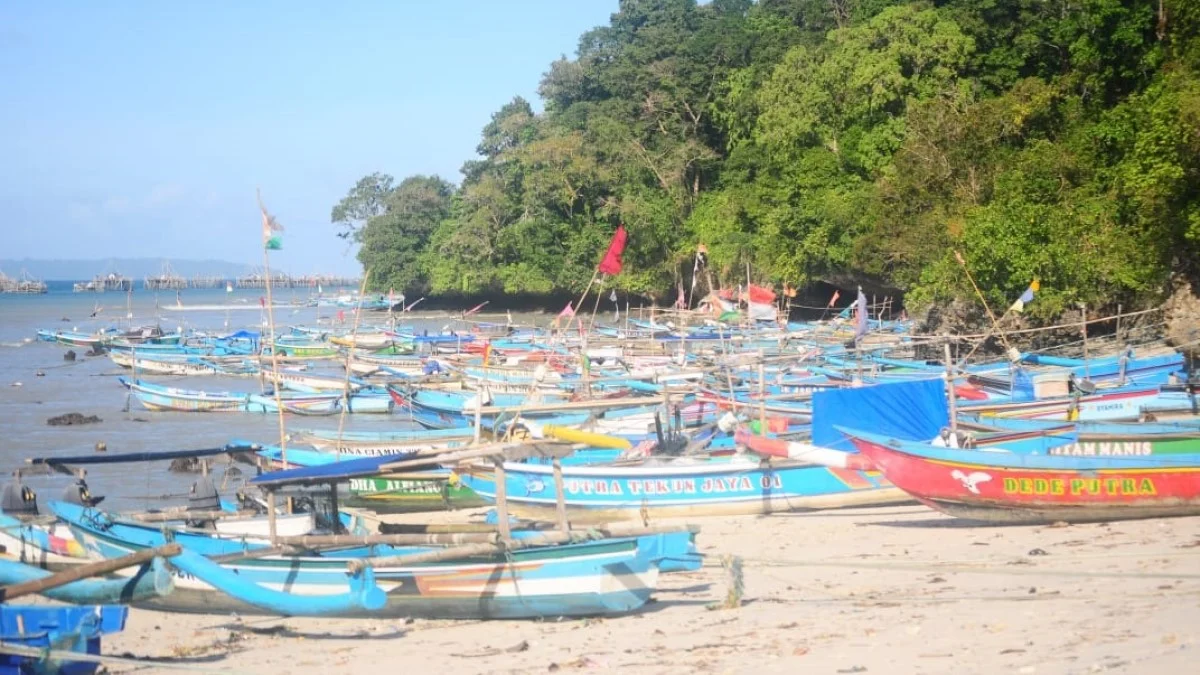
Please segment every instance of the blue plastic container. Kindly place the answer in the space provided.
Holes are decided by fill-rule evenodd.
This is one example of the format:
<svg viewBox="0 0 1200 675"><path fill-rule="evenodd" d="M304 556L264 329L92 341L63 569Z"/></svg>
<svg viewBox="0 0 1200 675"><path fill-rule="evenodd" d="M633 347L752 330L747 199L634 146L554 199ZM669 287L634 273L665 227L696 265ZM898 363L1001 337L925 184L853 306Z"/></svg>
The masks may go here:
<svg viewBox="0 0 1200 675"><path fill-rule="evenodd" d="M0 641L27 647L92 654L100 654L101 636L123 631L129 608L120 605L60 606L0 605ZM89 675L95 672L99 664L65 660L49 663L33 657L0 654L0 675L18 675L31 672L54 672L72 675Z"/></svg>

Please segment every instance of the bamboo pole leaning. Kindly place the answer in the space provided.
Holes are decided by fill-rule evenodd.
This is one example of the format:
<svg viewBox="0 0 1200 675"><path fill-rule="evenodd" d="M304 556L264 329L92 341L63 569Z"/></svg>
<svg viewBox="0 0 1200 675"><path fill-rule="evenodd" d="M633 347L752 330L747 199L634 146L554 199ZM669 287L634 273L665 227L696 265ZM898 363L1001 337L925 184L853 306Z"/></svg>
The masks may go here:
<svg viewBox="0 0 1200 675"><path fill-rule="evenodd" d="M122 557L81 564L63 571L34 580L0 587L0 602L8 602L27 595L36 594L74 582L89 578L106 575L130 567L139 566L149 562L158 557L172 557L180 554L183 548L177 543L171 543L154 548L141 550Z"/></svg>
<svg viewBox="0 0 1200 675"><path fill-rule="evenodd" d="M599 539L621 537L634 537L676 532L699 532L694 526L656 526L652 527L600 527L583 530L551 531L527 538L468 544L439 550L395 556L356 559L348 562L348 567L352 573L358 573L367 567L399 567L457 560L479 556L488 556L535 547L592 541Z"/></svg>

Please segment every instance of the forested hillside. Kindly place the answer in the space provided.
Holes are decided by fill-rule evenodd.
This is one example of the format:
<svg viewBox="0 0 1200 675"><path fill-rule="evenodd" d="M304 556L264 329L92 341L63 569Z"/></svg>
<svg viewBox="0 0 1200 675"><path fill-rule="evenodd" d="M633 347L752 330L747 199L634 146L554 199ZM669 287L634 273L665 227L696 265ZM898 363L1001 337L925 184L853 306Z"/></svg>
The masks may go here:
<svg viewBox="0 0 1200 675"><path fill-rule="evenodd" d="M1132 307L1161 301L1172 275L1196 276L1200 261L1200 3L1195 0L948 0L940 3L878 0L624 0L610 22L581 36L577 58L553 61L541 81L542 114L518 97L494 113L457 186L440 177L367 175L331 213L342 235L361 242L360 258L378 288L445 294L579 292L586 284L618 223L630 232L624 272L608 284L635 293L664 296L691 274L696 246L707 245L711 269L729 285L744 279L748 262L757 281L800 286L819 280L901 289L910 307L974 295L954 252L959 251L989 301L1007 305L1037 277L1042 286L1031 314L1051 315L1076 302Z"/></svg>

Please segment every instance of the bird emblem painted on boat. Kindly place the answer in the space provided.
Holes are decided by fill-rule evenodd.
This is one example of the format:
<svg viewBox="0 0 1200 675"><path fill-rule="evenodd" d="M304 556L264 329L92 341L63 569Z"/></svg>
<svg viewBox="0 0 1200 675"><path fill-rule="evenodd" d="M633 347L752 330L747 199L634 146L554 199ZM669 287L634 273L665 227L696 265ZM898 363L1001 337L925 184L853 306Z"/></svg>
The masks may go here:
<svg viewBox="0 0 1200 675"><path fill-rule="evenodd" d="M965 474L961 471L956 469L951 472L951 477L960 481L967 490L974 494L980 494L978 484L992 480L991 475L983 472L973 472L969 474Z"/></svg>
<svg viewBox="0 0 1200 675"><path fill-rule="evenodd" d="M527 492L527 495L531 495L543 492L545 488L544 482L541 479L535 478L533 479L527 479L525 482L525 488Z"/></svg>

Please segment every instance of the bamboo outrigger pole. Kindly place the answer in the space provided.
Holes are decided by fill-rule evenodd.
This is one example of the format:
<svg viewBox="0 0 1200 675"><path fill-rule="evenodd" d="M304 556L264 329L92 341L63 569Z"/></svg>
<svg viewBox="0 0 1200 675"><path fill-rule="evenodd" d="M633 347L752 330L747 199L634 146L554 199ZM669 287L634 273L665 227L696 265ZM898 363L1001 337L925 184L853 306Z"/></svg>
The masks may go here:
<svg viewBox="0 0 1200 675"><path fill-rule="evenodd" d="M0 587L0 601L7 602L26 595L39 593L87 578L106 575L119 570L148 563L156 557L172 557L179 554L182 550L179 544L173 542L155 548L145 549L117 558L81 564L55 574L30 581Z"/></svg>

